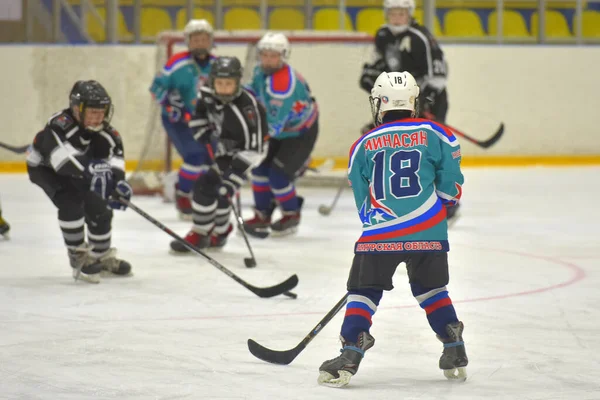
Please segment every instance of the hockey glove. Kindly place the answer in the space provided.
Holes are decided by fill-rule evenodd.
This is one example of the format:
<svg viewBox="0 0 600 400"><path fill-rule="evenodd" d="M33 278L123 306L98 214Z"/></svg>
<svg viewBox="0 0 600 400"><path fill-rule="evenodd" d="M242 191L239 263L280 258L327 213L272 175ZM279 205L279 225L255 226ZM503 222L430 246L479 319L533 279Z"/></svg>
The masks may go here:
<svg viewBox="0 0 600 400"><path fill-rule="evenodd" d="M88 165L85 173L86 177L90 182L90 190L96 193L106 200L114 188L112 168L109 163L99 160L92 160Z"/></svg>
<svg viewBox="0 0 600 400"><path fill-rule="evenodd" d="M163 85L161 81L161 77L155 77L155 78L150 88L150 92L151 92L154 99L161 105L166 103L166 101L168 93L168 88L164 86Z"/></svg>
<svg viewBox="0 0 600 400"><path fill-rule="evenodd" d="M131 199L133 192L132 188L126 180L122 180L117 183L114 192L113 192L109 201L109 205L112 209L119 210L124 210L128 207L119 201L119 199L123 199L128 201Z"/></svg>

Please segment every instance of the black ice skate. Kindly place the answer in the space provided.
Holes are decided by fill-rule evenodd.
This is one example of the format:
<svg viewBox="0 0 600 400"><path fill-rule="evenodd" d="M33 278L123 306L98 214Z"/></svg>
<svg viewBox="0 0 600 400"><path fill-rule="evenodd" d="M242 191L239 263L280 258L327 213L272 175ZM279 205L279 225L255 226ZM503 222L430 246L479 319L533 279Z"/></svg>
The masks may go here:
<svg viewBox="0 0 600 400"><path fill-rule="evenodd" d="M319 368L320 373L318 379L319 384L332 387L342 387L348 384L353 375L355 375L366 350L370 349L375 344L375 340L368 332L360 332L357 343L348 343L342 338L342 346L341 355L331 360L325 361Z"/></svg>
<svg viewBox="0 0 600 400"><path fill-rule="evenodd" d="M116 275L124 276L131 275L131 264L126 261L116 258L116 248L111 248L108 253L97 259L97 262L100 263L102 270Z"/></svg>
<svg viewBox="0 0 600 400"><path fill-rule="evenodd" d="M72 274L75 280L81 280L90 283L100 283L100 274L102 270L102 265L90 257L90 252L93 247L87 244L84 244L76 248L69 248L68 253L70 264L72 268Z"/></svg>
<svg viewBox="0 0 600 400"><path fill-rule="evenodd" d="M272 210L262 211L254 209L255 214L254 218L251 219L244 222L244 228L245 232L254 237L265 238L269 236L271 232L271 218Z"/></svg>
<svg viewBox="0 0 600 400"><path fill-rule="evenodd" d="M303 198L298 195L298 210L292 211L282 211L283 217L271 225L272 235L275 236L284 236L292 234L296 232L298 228L300 222L301 216L301 210L303 203Z"/></svg>
<svg viewBox="0 0 600 400"><path fill-rule="evenodd" d="M446 325L446 331L450 338L447 339L443 339L438 336L438 339L444 344L444 350L439 362L439 368L443 370L444 375L447 379L464 381L467 377L466 368L468 361L462 335L464 328L463 322L459 322Z"/></svg>
<svg viewBox="0 0 600 400"><path fill-rule="evenodd" d="M447 217L448 228L450 228L457 222L460 217L459 209L460 207L460 203L455 204L457 205L452 206L448 206L446 207Z"/></svg>
<svg viewBox="0 0 600 400"><path fill-rule="evenodd" d="M0 216L0 235L6 237L4 238L8 238L9 235L10 225L3 219L1 215Z"/></svg>
<svg viewBox="0 0 600 400"><path fill-rule="evenodd" d="M201 249L207 248L210 244L210 235L206 235L198 233L194 231L190 231L183 240ZM171 250L171 254L189 254L190 250L183 244L176 240L170 243Z"/></svg>

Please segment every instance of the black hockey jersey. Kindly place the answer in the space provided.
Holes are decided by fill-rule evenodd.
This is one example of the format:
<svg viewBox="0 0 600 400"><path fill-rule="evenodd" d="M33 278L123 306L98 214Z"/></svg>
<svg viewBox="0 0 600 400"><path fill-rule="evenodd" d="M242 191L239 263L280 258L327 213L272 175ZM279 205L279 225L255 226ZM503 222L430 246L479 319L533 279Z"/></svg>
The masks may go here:
<svg viewBox="0 0 600 400"><path fill-rule="evenodd" d="M437 41L427 28L413 21L407 30L401 33L394 34L387 25L383 25L377 32L375 38L375 45L374 58L371 63L364 65L360 83L362 88L370 93L374 82L381 72L397 72L406 71L413 75L423 92L426 87L440 91L446 87L447 66L443 53Z"/></svg>
<svg viewBox="0 0 600 400"><path fill-rule="evenodd" d="M70 109L66 109L52 116L42 131L37 134L27 156L27 164L29 168L43 168L62 176L77 178L86 178L87 168L90 161L105 161L111 165L115 182L125 179L125 170L124 151L121 138L118 133L113 127L106 123L101 131L95 132L82 129L75 119Z"/></svg>
<svg viewBox="0 0 600 400"><path fill-rule="evenodd" d="M215 157L231 157L230 169L238 178L245 179L245 175L249 169L257 165L265 155L266 140L268 136L268 128L265 108L247 90L243 89L241 94L231 102L224 104L215 97L211 88L204 86L199 90L195 111L189 124L194 134L194 139L206 142L216 141L218 145L215 150ZM237 182L240 186L242 182Z"/></svg>

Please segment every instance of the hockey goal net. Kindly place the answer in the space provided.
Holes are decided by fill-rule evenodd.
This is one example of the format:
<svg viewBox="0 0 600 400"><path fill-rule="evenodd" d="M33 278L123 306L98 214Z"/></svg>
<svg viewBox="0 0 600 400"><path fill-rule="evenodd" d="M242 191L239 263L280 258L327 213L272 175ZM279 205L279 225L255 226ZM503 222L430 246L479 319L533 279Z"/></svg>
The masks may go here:
<svg viewBox="0 0 600 400"><path fill-rule="evenodd" d="M319 174L308 173L303 180L324 180L325 176L324 172L342 164L340 160L347 155L348 146L357 136L359 128L366 122L368 105L365 94L358 89L358 82L361 66L370 55L373 38L365 33L338 31L333 32L313 31L285 31L291 45L290 63L307 79L317 99L321 111L320 124L320 136L313 157L313 167L323 165ZM177 170L182 160L170 144L162 126L159 105L152 104L146 124L144 141L135 169L129 179L137 195L162 194L167 199L173 199ZM248 83L257 60L256 44L265 31L215 31L215 55L237 56L242 62L244 67L243 83ZM186 50L183 32L163 32L157 38L155 70L160 71L166 62L174 53ZM363 117L349 124L347 120L350 115L344 115L344 101L362 95L360 102L364 101L365 112ZM340 145L334 136L344 123L352 131L345 133L342 140L346 146ZM324 110L330 109L332 104L338 115L324 115ZM334 144L328 146L327 141Z"/></svg>

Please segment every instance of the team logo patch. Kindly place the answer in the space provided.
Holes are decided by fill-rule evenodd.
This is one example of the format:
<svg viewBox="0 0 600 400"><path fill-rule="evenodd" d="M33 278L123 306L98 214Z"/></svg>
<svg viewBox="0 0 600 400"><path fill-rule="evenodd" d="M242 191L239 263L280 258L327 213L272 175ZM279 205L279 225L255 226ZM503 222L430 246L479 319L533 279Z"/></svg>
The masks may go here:
<svg viewBox="0 0 600 400"><path fill-rule="evenodd" d="M387 104L389 101L388 97L386 96L382 96L381 99L384 104Z"/></svg>
<svg viewBox="0 0 600 400"><path fill-rule="evenodd" d="M255 128L257 125L257 118L256 113L254 107L250 106L247 106L243 108L243 112L250 127Z"/></svg>
<svg viewBox="0 0 600 400"><path fill-rule="evenodd" d="M68 115L64 114L63 114L54 120L54 124L63 129L64 130L71 126L73 124L73 120Z"/></svg>

